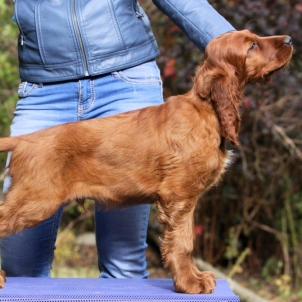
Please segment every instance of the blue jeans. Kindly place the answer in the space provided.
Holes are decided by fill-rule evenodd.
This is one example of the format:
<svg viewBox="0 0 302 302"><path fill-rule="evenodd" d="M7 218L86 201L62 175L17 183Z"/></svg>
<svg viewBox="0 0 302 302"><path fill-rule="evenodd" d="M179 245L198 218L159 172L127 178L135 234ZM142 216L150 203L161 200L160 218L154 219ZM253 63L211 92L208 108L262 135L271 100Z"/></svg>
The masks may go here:
<svg viewBox="0 0 302 302"><path fill-rule="evenodd" d="M19 87L19 98L11 128L11 136L28 133L59 124L107 116L162 103L162 85L158 68L156 62L153 60L135 67L105 75L73 81L58 83L49 83L43 84L22 82ZM99 210L95 210L95 226L99 267L103 278L147 278L145 253L147 228L149 213L149 205L137 205L129 208L104 212ZM2 262L2 269L6 271L7 276L49 277L54 255L56 237L62 214L63 206L57 213L39 225L25 230L20 233L3 238L0 242ZM9 186L9 179L5 179L4 192Z"/></svg>

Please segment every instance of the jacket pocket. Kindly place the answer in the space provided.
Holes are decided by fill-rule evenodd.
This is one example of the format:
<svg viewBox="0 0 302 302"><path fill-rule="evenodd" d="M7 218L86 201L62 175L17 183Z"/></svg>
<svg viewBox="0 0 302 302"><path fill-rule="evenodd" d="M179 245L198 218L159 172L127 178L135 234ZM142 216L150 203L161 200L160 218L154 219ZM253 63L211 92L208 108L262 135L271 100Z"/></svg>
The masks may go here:
<svg viewBox="0 0 302 302"><path fill-rule="evenodd" d="M72 25L72 17L70 1L63 0L49 1L39 0L36 5L35 10L36 30L40 54L44 65L60 64L75 61L78 57L77 49L78 48L74 31Z"/></svg>

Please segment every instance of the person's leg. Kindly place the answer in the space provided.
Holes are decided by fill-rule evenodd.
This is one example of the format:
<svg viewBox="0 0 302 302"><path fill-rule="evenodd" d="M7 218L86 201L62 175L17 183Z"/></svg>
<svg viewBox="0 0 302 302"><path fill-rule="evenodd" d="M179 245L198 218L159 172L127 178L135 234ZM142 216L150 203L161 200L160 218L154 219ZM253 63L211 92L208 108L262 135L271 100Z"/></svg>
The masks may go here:
<svg viewBox="0 0 302 302"><path fill-rule="evenodd" d="M145 251L147 246L146 241L147 230L150 205L138 205L123 209L113 210L107 212L98 210L96 212L96 220L95 224L96 230L96 238L98 253L98 263L102 278L148 278L147 265L145 255Z"/></svg>
<svg viewBox="0 0 302 302"><path fill-rule="evenodd" d="M126 208L104 212L96 209L95 219L96 237L99 263L99 267L102 272L100 277L107 278L147 278L146 261L145 255L147 230L150 205L139 205ZM92 118L99 115L98 110L102 110L102 116L106 116L132 110L154 105L163 104L162 87L160 73L154 60L136 67L121 71L116 72L108 76L95 79L90 84L90 90L94 96L94 103L83 105L82 118Z"/></svg>
<svg viewBox="0 0 302 302"><path fill-rule="evenodd" d="M78 107L77 95L78 87L76 81L75 83L51 84L46 85L25 83L20 84L19 91L20 100L17 104L14 118L11 127L11 135L14 136L33 132L45 128L63 123L74 121L78 120L77 113ZM24 230L20 233L5 237L0 240L0 249L2 261L2 269L6 272L7 276L49 277L54 254L56 236L60 222L63 209L63 206L58 212L38 226ZM10 181L6 177L4 187L4 193L8 189Z"/></svg>

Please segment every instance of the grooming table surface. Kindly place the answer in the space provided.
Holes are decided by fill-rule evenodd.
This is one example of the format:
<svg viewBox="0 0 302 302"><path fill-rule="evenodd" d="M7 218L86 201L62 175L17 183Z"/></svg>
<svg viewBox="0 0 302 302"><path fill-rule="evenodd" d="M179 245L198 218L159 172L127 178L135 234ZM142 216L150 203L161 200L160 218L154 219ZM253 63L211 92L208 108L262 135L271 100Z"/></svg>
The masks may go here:
<svg viewBox="0 0 302 302"><path fill-rule="evenodd" d="M8 277L4 289L0 289L0 302L18 301L27 302L33 301L38 302L75 302L116 301L161 301L170 302L175 301L224 302L240 302L239 297L234 294L230 288L226 280L217 280L217 285L213 294L206 294L192 295L175 293L172 280L168 279L100 279L64 278L24 278Z"/></svg>

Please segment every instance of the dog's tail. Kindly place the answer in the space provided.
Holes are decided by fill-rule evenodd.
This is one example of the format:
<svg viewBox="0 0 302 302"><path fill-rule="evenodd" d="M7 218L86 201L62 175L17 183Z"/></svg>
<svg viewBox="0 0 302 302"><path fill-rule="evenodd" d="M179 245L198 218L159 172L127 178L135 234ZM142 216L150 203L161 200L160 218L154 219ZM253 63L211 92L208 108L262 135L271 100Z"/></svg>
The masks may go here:
<svg viewBox="0 0 302 302"><path fill-rule="evenodd" d="M17 145L19 141L19 138L17 137L3 137L5 138L0 138L0 152L5 152L14 150Z"/></svg>

